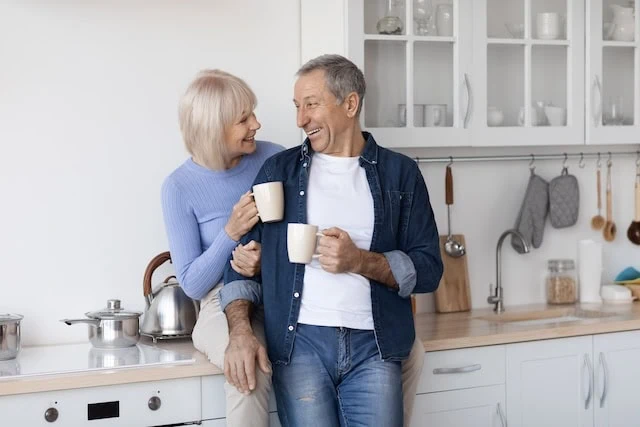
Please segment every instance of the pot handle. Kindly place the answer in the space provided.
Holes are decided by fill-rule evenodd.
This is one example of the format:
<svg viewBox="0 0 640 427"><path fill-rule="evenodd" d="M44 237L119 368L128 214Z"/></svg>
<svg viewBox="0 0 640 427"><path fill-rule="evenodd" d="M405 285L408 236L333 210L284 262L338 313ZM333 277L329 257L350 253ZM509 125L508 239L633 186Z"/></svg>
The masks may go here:
<svg viewBox="0 0 640 427"><path fill-rule="evenodd" d="M152 277L153 273L156 269L167 261L171 261L171 256L169 250L158 255L151 260L145 271L143 281L143 293L144 297L148 297L152 292Z"/></svg>
<svg viewBox="0 0 640 427"><path fill-rule="evenodd" d="M64 324L71 325L81 323L85 323L98 327L100 323L100 320L96 319L61 319L60 321L66 323Z"/></svg>

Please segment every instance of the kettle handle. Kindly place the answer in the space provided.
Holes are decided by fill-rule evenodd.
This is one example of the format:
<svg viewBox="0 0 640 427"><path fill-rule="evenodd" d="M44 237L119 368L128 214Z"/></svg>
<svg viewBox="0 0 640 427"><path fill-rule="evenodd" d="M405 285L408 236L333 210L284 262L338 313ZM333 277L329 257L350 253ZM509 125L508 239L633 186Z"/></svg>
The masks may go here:
<svg viewBox="0 0 640 427"><path fill-rule="evenodd" d="M152 259L146 268L144 275L143 284L143 293L144 297L148 297L152 292L152 275L156 269L167 261L171 262L171 256L169 250L158 255Z"/></svg>

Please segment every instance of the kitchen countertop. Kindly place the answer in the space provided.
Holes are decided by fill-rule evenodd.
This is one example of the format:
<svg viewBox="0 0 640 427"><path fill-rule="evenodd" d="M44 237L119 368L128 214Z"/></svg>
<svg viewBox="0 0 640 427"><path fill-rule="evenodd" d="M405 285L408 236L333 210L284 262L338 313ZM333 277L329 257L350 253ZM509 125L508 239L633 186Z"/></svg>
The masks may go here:
<svg viewBox="0 0 640 427"><path fill-rule="evenodd" d="M640 329L640 303L632 304L586 304L571 306L530 305L507 307L505 313L498 316L490 308L458 313L421 313L416 316L416 329L418 337L423 341L426 351L436 351L537 340L615 332ZM129 368L117 368L38 376L17 377L0 381L0 396L27 393L101 386L222 374L221 370L212 365L203 354L194 349L189 339L160 341L155 346L164 350L190 354L195 361L189 364L140 366ZM597 312L609 317L590 318L564 322L554 322L560 316L570 316L575 309L588 313ZM541 323L537 320L529 320L532 313L537 317L548 318ZM143 337L141 343L152 346L151 340ZM521 322L495 321L502 318Z"/></svg>

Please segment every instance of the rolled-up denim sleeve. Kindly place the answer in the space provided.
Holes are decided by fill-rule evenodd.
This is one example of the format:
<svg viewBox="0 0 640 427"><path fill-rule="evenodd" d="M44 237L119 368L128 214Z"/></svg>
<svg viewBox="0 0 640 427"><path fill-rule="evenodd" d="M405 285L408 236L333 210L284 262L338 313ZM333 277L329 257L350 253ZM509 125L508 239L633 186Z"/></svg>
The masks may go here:
<svg viewBox="0 0 640 427"><path fill-rule="evenodd" d="M389 264L393 276L399 287L398 295L403 298L408 298L412 293L416 285L417 277L415 267L411 258L403 252L399 250L396 250L383 253Z"/></svg>
<svg viewBox="0 0 640 427"><path fill-rule="evenodd" d="M220 296L221 308L223 312L227 305L236 300L246 300L250 301L257 306L262 304L262 293L261 284L252 280L235 280L224 285L220 291Z"/></svg>

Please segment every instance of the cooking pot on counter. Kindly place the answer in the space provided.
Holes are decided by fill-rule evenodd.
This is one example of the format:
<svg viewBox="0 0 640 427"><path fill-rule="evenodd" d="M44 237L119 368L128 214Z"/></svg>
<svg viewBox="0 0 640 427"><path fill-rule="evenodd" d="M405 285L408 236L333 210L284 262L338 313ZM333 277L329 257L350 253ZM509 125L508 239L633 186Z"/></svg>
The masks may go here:
<svg viewBox="0 0 640 427"><path fill-rule="evenodd" d="M143 281L143 293L147 306L140 330L142 335L151 337L155 343L159 339L190 337L197 320L199 312L199 302L188 297L173 276L168 277L157 287L153 291L151 283L153 274L156 269L167 261L171 261L170 253L166 251L154 257L146 268Z"/></svg>
<svg viewBox="0 0 640 427"><path fill-rule="evenodd" d="M0 314L0 361L8 360L16 358L21 348L20 325L20 321L23 319L23 315L13 314Z"/></svg>
<svg viewBox="0 0 640 427"><path fill-rule="evenodd" d="M88 333L90 342L94 347L109 349L130 347L136 344L140 338L139 329L139 318L142 313L135 311L125 311L121 306L120 300L116 299L110 299L107 303L107 308L97 311L84 313L89 318L81 319L63 319L60 321L70 325L80 323L84 323L88 324Z"/></svg>

